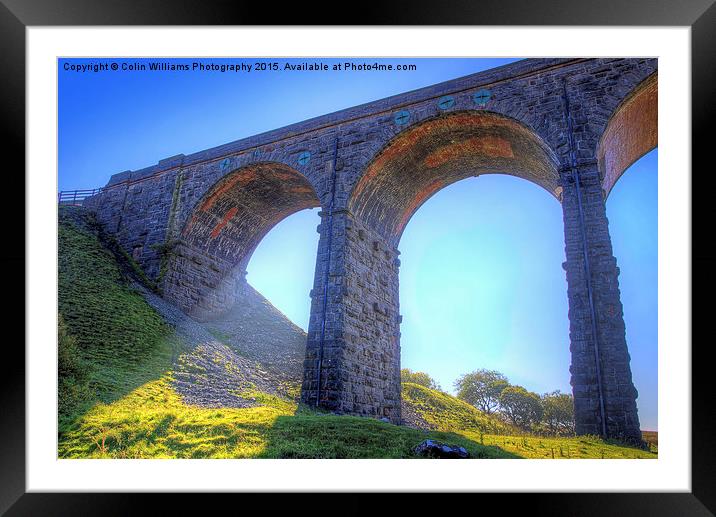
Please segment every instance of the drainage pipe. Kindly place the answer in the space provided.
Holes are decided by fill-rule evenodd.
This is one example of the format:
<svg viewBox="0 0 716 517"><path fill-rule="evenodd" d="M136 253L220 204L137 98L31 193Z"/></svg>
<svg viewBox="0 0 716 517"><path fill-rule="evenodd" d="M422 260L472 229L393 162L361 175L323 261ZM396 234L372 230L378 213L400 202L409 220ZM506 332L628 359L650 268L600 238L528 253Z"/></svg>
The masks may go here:
<svg viewBox="0 0 716 517"><path fill-rule="evenodd" d="M316 392L316 400L315 407L319 406L321 390L321 379L324 350L327 312L328 293L329 275L332 251L333 223L333 216L335 197L336 169L338 142L338 137L335 138L334 151L332 164L331 187L331 194L328 211L327 242L327 254L324 278L321 331L319 345L319 353L316 379L317 383Z"/></svg>

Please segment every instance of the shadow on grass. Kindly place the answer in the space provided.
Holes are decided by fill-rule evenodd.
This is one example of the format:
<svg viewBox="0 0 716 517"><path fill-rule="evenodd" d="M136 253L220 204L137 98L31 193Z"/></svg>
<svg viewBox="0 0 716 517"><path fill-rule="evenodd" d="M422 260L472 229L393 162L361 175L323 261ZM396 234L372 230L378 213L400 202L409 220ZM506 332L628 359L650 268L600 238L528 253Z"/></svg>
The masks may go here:
<svg viewBox="0 0 716 517"><path fill-rule="evenodd" d="M471 458L519 458L518 455L508 452L497 446L482 445L457 434L440 432L429 432L391 424L368 418L315 414L298 414L291 416L280 416L268 431L266 449L257 457L266 458L416 458L413 449L425 439L434 439L442 442L465 447Z"/></svg>
<svg viewBox="0 0 716 517"><path fill-rule="evenodd" d="M86 390L86 395L74 403L72 407L58 414L58 437L61 441L64 435L78 429L86 415L98 404L111 404L122 399L149 382L158 380L166 376L172 370L167 367L152 368L131 370L122 372L122 368L115 365L102 365L102 367L95 367L90 373L91 378ZM126 377L119 380L112 387L106 378L101 383L94 380L107 372L109 369L119 374L126 373ZM158 358L149 357L149 362ZM168 422L165 427L172 423Z"/></svg>

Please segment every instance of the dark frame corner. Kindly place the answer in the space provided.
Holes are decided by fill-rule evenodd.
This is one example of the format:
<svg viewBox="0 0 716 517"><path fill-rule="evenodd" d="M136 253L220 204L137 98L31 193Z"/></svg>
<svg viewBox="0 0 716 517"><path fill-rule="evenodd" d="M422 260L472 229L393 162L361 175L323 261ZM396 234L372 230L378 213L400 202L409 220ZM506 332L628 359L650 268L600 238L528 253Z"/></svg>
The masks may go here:
<svg viewBox="0 0 716 517"><path fill-rule="evenodd" d="M692 37L692 170L699 171L699 189L692 189L692 235L713 235L712 224L715 213L706 180L713 182L712 165L707 161L709 128L716 115L716 58L716 5L713 0L605 0L597 2L566 0L541 1L509 0L453 0L450 4L421 1L357 8L349 21L361 25L628 25L691 26ZM5 173L5 189L13 194L4 202L6 245L0 260L8 271L26 271L25 226L15 223L18 213L25 213L25 178L19 171L25 171L25 135L25 28L36 25L136 25L289 24L345 24L347 19L316 19L316 12L332 13L336 10L294 5L267 20L265 10L259 4L243 4L209 0L200 3L187 0L100 2L88 0L0 0L0 69L3 74L0 100L3 115L2 142L7 149L4 157L14 162ZM715 515L716 509L716 457L713 437L714 419L713 386L708 383L712 367L707 357L711 339L693 340L692 353L692 493L594 494L551 494L509 495L509 505L527 506L531 514L603 515ZM142 508L150 496L138 494L45 494L25 493L25 354L19 343L25 340L24 327L18 340L6 340L0 404L3 426L0 448L0 513L11 515L80 514L125 515ZM692 330L702 331L711 306L709 294L716 290L716 255L702 239L692 243L692 274L698 274L698 282L692 282ZM6 321L18 322L25 319L25 276L9 274L6 279L13 295ZM184 510L186 496L163 497L162 504ZM500 494L478 495L497 499ZM410 499L421 504L423 498L415 497ZM292 495L292 506L299 504ZM357 510L358 504L346 503Z"/></svg>

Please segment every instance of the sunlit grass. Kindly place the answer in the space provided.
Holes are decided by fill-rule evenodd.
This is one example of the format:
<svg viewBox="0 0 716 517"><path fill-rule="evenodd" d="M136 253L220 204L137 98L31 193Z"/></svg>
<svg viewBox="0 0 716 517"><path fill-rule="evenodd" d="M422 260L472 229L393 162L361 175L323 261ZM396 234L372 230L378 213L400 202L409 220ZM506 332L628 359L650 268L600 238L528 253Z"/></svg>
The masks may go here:
<svg viewBox="0 0 716 517"><path fill-rule="evenodd" d="M371 458L414 458L413 448L428 437L463 446L476 458L507 458L513 456L497 447L483 446L456 434L440 432L426 432L390 424L367 418L331 415L298 406L296 402L259 392L240 393L244 397L255 397L259 406L247 408L203 408L184 404L172 388L170 376L147 383L121 399L109 404L98 404L82 417L71 430L63 435L58 451L61 458Z"/></svg>
<svg viewBox="0 0 716 517"><path fill-rule="evenodd" d="M561 437L517 436L480 435L470 431L461 431L460 434L485 445L494 445L524 458L545 459L656 459L658 455L654 452L626 446L613 442L605 441L596 436Z"/></svg>
<svg viewBox="0 0 716 517"><path fill-rule="evenodd" d="M294 403L261 393L251 394L243 392L242 396L255 396L261 405L249 408L204 408L186 405L172 388L170 376L147 383L121 399L109 404L98 404L82 417L74 429L65 433L60 443L59 457L112 458L241 458L257 456L265 449L268 431L279 416L292 415L298 406Z"/></svg>

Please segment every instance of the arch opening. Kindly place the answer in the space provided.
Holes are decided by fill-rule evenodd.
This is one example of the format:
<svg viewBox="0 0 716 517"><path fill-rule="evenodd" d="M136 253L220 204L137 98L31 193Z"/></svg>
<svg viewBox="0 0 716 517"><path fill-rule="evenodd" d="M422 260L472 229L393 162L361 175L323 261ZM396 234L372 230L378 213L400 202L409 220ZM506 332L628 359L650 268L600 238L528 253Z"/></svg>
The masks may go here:
<svg viewBox="0 0 716 517"><path fill-rule="evenodd" d="M399 276L401 314L401 366L428 373L448 392L453 392L454 383L460 376L480 369L497 370L506 376L509 382L540 394L554 391L571 392L569 373L570 359L565 276L561 267L564 257L561 207L533 185L510 176L496 175L487 178L468 178L442 190L422 206L408 224L400 243L401 265Z"/></svg>
<svg viewBox="0 0 716 517"><path fill-rule="evenodd" d="M164 284L165 295L180 306L184 311L198 319L211 319L232 307L237 291L245 285L246 268L255 249L266 234L282 220L299 211L320 206L320 200L308 180L293 168L281 163L265 162L240 168L226 175L205 194L189 215L172 254L172 259Z"/></svg>
<svg viewBox="0 0 716 517"><path fill-rule="evenodd" d="M606 198L618 180L630 166L658 145L658 74L654 73L638 85L634 90L616 109L612 115L600 140L597 151L597 159L604 192Z"/></svg>
<svg viewBox="0 0 716 517"><path fill-rule="evenodd" d="M557 160L552 150L531 130L516 120L487 111L455 112L426 120L400 133L371 162L353 190L348 207L353 214L380 234L391 246L396 247L404 229L413 214L428 198L444 187L467 177L495 173L514 175L536 183L559 199L561 194L559 183Z"/></svg>
<svg viewBox="0 0 716 517"><path fill-rule="evenodd" d="M247 282L293 323L302 329L304 333L308 331L310 298L309 294L313 285L319 236L315 226L321 222L317 207L299 211L285 218L270 230L255 249L247 265Z"/></svg>
<svg viewBox="0 0 716 517"><path fill-rule="evenodd" d="M615 186L606 204L606 208L612 245L619 264L619 287L623 309L634 385L638 392L639 419L643 429L654 431L658 430L658 274L658 148L647 153L628 168Z"/></svg>

